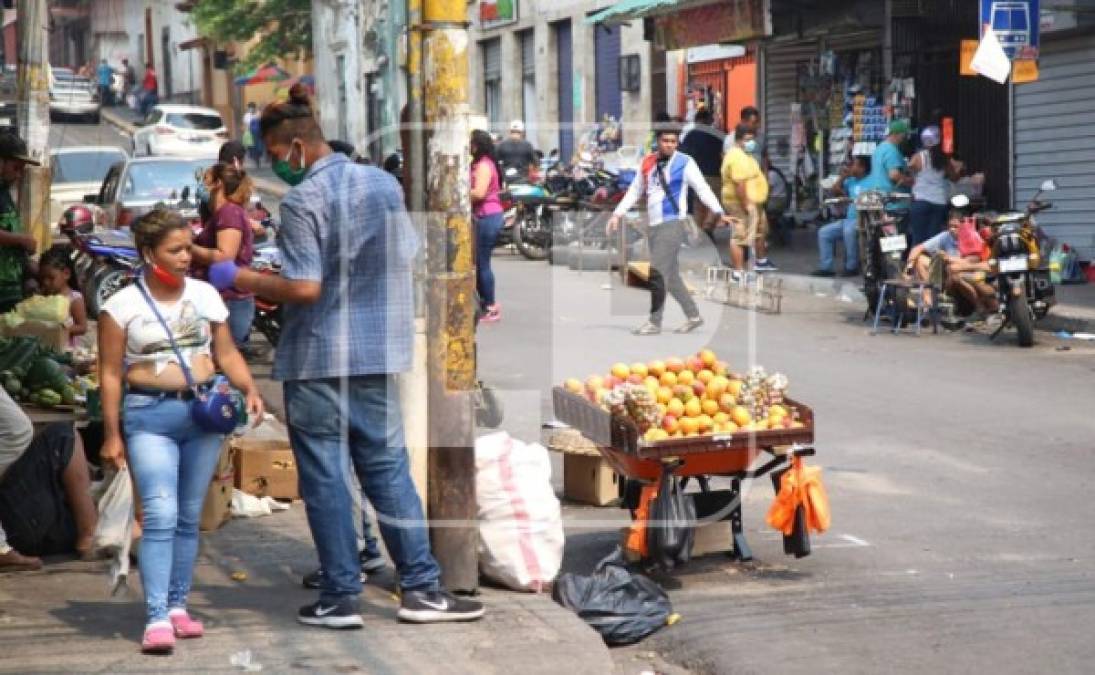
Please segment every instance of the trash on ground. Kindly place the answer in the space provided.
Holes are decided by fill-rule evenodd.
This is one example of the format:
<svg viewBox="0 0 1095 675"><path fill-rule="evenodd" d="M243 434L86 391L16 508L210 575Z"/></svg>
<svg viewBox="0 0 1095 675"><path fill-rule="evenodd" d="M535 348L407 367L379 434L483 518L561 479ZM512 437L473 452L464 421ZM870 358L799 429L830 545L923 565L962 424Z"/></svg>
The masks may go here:
<svg viewBox="0 0 1095 675"><path fill-rule="evenodd" d="M573 611L600 634L607 645L624 645L636 643L665 626L672 612L671 604L667 593L654 581L640 574L633 574L625 565L622 551L618 547L615 552L598 563L592 576L585 576L569 573L562 574L553 586L552 596L557 603Z"/></svg>
<svg viewBox="0 0 1095 675"><path fill-rule="evenodd" d="M274 512L288 510L291 505L279 501L269 496L259 498L236 489L232 492L231 513L233 517L242 518L251 518L270 515Z"/></svg>
<svg viewBox="0 0 1095 675"><path fill-rule="evenodd" d="M238 668L247 672L258 672L263 670L262 664L255 662L251 650L244 650L230 655L230 664Z"/></svg>
<svg viewBox="0 0 1095 675"><path fill-rule="evenodd" d="M238 582L242 582L247 580L248 576L246 572L242 571L235 571L230 575L231 579Z"/></svg>

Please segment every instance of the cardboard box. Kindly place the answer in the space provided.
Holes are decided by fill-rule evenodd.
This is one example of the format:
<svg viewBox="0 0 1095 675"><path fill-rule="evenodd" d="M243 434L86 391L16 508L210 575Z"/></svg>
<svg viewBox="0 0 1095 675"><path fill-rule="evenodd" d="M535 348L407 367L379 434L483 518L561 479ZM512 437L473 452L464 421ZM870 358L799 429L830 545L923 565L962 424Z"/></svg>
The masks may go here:
<svg viewBox="0 0 1095 675"><path fill-rule="evenodd" d="M592 455L567 452L564 456L564 497L569 500L599 506L607 505L619 498L619 477L601 455Z"/></svg>
<svg viewBox="0 0 1095 675"><path fill-rule="evenodd" d="M275 440L260 440L248 441L246 437L233 441L235 456L235 487L247 493L260 497L269 496L279 499L299 499L298 478L295 458L287 441Z"/></svg>
<svg viewBox="0 0 1095 675"><path fill-rule="evenodd" d="M231 503L235 480L234 451L230 441L226 441L222 446L221 453L213 478L203 504L200 520L200 531L212 531L218 529L231 518Z"/></svg>

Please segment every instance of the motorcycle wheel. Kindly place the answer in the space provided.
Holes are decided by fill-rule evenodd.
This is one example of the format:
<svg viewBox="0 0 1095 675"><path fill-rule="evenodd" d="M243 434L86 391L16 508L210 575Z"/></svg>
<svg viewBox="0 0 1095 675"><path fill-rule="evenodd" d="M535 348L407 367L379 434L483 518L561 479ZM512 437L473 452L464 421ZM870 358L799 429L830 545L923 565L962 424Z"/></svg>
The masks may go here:
<svg viewBox="0 0 1095 675"><path fill-rule="evenodd" d="M1034 343L1034 319L1031 311L1024 297L1014 295L1009 298L1008 305L1009 320L1015 326L1018 336L1018 343L1020 347L1031 347Z"/></svg>
<svg viewBox="0 0 1095 675"><path fill-rule="evenodd" d="M92 279L92 292L87 296L88 312L90 317L97 318L100 311L110 297L128 285L131 280L127 272L119 269L110 269Z"/></svg>
<svg viewBox="0 0 1095 675"><path fill-rule="evenodd" d="M537 242L538 237L530 230L530 226L542 232L544 231L542 223L536 223L538 216L534 213L529 213L516 223L513 229L514 244L521 255L530 260L545 260L548 253L547 246Z"/></svg>
<svg viewBox="0 0 1095 675"><path fill-rule="evenodd" d="M492 428L500 427L504 419L503 405L495 391L481 382L477 382L475 397L475 411L477 424L481 427Z"/></svg>

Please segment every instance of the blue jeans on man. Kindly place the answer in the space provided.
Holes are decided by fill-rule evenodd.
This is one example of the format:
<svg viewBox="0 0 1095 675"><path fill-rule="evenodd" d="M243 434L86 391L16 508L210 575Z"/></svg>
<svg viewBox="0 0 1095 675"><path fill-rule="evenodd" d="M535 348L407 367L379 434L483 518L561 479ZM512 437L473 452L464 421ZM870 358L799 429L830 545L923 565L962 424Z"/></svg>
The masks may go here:
<svg viewBox="0 0 1095 675"><path fill-rule="evenodd" d="M285 381L284 391L290 438L300 470L300 490L325 578L321 590L320 602L329 604L355 598L361 591L359 553L353 519L339 516L352 511L352 499L345 473L346 452L377 517L380 532L398 573L402 590L438 590L441 570L431 554L426 520L418 494L410 476L396 377L390 375L367 375L342 378Z"/></svg>
<svg viewBox="0 0 1095 675"><path fill-rule="evenodd" d="M835 247L837 242L843 240L844 244L844 261L845 273L852 273L858 271L859 261L857 222L854 218L846 218L842 220L829 223L818 229L818 239L820 262L820 270L827 272L833 272Z"/></svg>

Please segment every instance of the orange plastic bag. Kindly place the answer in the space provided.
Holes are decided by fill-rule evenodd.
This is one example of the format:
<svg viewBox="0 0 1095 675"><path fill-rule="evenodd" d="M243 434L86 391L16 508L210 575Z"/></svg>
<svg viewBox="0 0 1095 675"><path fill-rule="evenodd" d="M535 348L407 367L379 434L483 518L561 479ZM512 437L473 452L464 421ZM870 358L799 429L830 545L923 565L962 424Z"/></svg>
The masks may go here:
<svg viewBox="0 0 1095 675"><path fill-rule="evenodd" d="M801 457L794 457L790 469L783 474L780 483L780 489L766 517L767 524L789 537L793 531L795 512L800 503L804 507L808 530L819 533L825 532L831 526L831 515L826 491L821 478L821 469L817 467L806 467Z"/></svg>

